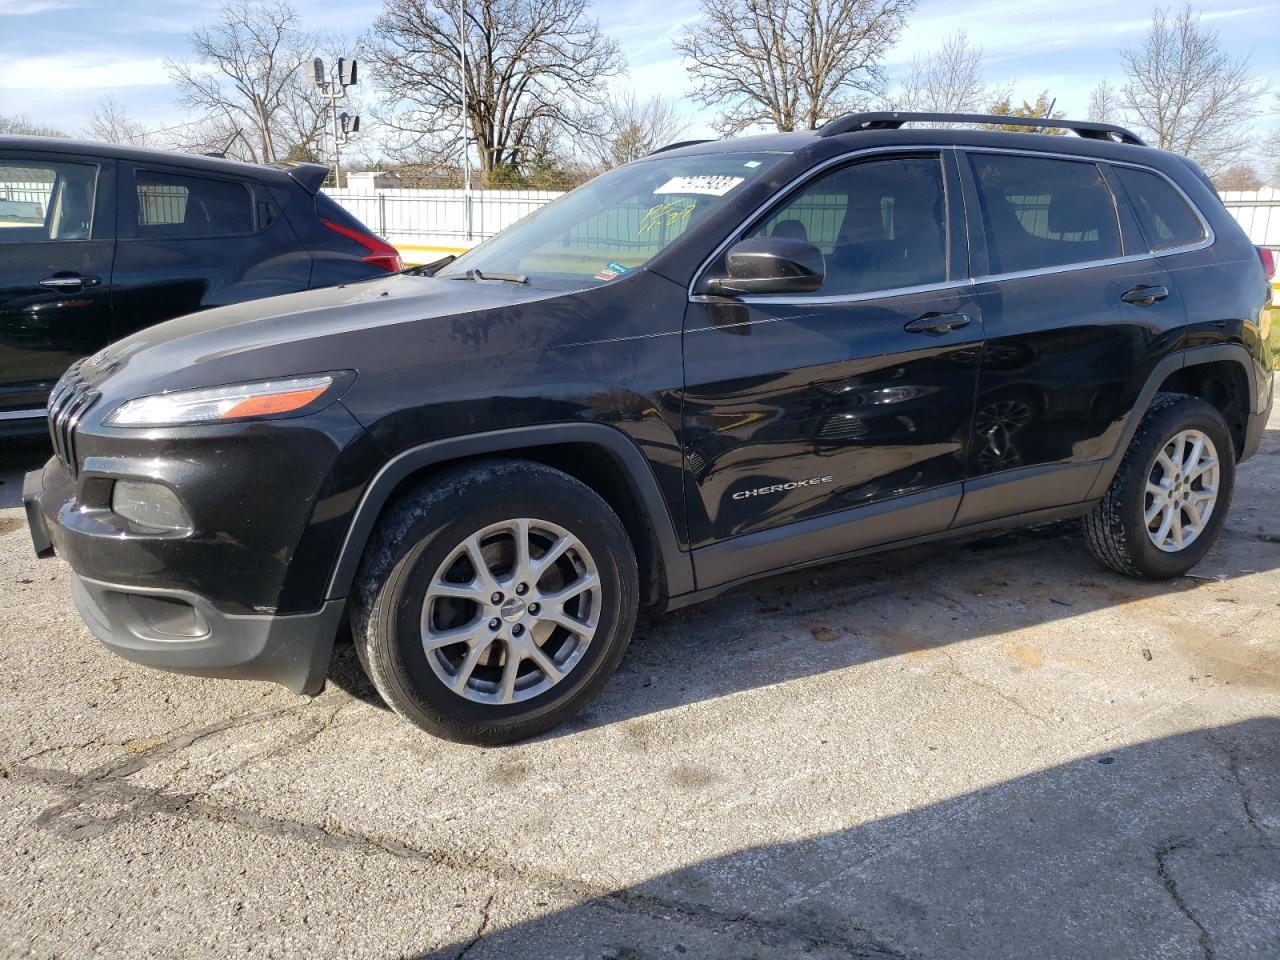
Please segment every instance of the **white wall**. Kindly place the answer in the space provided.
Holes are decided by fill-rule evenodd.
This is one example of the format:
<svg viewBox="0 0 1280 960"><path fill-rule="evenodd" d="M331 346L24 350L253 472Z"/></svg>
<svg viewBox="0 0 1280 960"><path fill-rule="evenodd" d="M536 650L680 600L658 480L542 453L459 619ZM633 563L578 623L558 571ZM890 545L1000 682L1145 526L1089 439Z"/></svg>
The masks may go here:
<svg viewBox="0 0 1280 960"><path fill-rule="evenodd" d="M327 194L376 232L394 243L447 248L465 248L491 236L559 196L560 192L534 191L480 190L467 193L462 190L390 189L371 192L363 189L326 189Z"/></svg>
<svg viewBox="0 0 1280 960"><path fill-rule="evenodd" d="M1222 193L1224 203L1235 219L1239 222L1255 245L1280 249L1280 188L1265 188L1258 191L1249 192L1229 191Z"/></svg>

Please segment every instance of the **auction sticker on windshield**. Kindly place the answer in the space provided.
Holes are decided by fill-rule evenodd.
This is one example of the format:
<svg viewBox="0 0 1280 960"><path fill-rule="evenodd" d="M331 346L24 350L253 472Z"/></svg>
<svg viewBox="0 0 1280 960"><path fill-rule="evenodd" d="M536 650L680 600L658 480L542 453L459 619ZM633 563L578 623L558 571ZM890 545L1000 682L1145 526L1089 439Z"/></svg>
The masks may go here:
<svg viewBox="0 0 1280 960"><path fill-rule="evenodd" d="M744 181L744 177L725 175L693 175L691 176L675 176L654 190L654 195L675 194L693 194L715 196L723 196Z"/></svg>

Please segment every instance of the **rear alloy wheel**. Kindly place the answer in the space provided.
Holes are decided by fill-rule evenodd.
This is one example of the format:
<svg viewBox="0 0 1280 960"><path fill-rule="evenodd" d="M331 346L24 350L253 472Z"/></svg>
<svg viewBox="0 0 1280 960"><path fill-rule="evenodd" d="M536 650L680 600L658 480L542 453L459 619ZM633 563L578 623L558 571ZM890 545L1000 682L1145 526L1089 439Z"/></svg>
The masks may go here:
<svg viewBox="0 0 1280 960"><path fill-rule="evenodd" d="M1220 469L1216 446L1206 433L1194 429L1181 432L1168 441L1157 455L1147 482L1144 518L1152 543L1163 552L1176 553L1191 545L1205 530L1217 504Z"/></svg>
<svg viewBox="0 0 1280 960"><path fill-rule="evenodd" d="M1100 561L1119 572L1148 579L1166 579L1182 575L1202 559L1214 543L1229 509L1235 474L1235 452L1231 434L1219 410L1199 398L1178 394L1159 394L1145 415L1104 497L1084 521L1089 546Z"/></svg>
<svg viewBox="0 0 1280 960"><path fill-rule="evenodd" d="M378 522L357 577L352 605L353 635L360 659L382 698L402 716L431 733L465 743L496 744L535 735L567 719L601 689L625 653L634 625L638 601L637 569L632 545L616 514L593 490L568 475L539 463L496 460L445 470L397 500Z"/></svg>

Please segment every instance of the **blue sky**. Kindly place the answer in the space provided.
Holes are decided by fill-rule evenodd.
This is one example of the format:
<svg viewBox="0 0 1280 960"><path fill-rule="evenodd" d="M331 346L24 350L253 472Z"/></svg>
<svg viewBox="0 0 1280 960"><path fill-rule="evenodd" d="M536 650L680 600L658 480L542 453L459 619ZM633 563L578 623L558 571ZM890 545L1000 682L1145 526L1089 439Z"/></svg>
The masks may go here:
<svg viewBox="0 0 1280 960"><path fill-rule="evenodd" d="M114 93L133 115L155 128L182 122L184 116L165 74L164 57L188 55L187 36L193 25L209 18L217 0L0 0L0 113L19 113L72 132L82 130L90 107L105 93ZM890 70L900 72L916 55L936 49L946 36L962 29L986 50L988 82L1014 85L1015 96L1030 99L1047 87L1069 115L1083 116L1090 88L1102 77L1121 82L1119 50L1138 41L1149 23L1150 4L1122 0L919 0L916 12L889 59ZM648 92L681 97L690 89L685 72L671 48L673 38L698 21L696 0L636 0L593 7L605 30L618 40L630 64L629 76L618 82ZM1280 92L1280 8L1274 1L1204 0L1197 5L1233 54L1251 54L1254 66ZM353 37L364 31L380 8L380 0L294 0L307 27ZM712 117L686 103L690 135L708 135ZM1280 124L1274 95L1259 128L1274 129Z"/></svg>

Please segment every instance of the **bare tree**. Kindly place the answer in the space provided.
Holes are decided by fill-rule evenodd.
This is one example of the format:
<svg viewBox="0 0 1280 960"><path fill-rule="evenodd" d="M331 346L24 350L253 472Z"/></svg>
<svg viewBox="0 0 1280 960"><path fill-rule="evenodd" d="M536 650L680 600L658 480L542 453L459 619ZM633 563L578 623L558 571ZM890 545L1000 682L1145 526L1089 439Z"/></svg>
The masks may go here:
<svg viewBox="0 0 1280 960"><path fill-rule="evenodd" d="M1092 89L1090 94L1087 119L1094 122L1103 123L1118 123L1121 119L1122 107L1117 89L1105 78Z"/></svg>
<svg viewBox="0 0 1280 960"><path fill-rule="evenodd" d="M183 106L202 112L209 121L191 146L207 146L208 135L227 138L236 154L257 162L277 162L313 150L323 135L326 123L322 102L310 79L310 62L320 44L317 38L302 31L295 11L286 0L231 0L220 8L217 22L197 27L190 36L196 60L189 62L167 61L171 78L180 89Z"/></svg>
<svg viewBox="0 0 1280 960"><path fill-rule="evenodd" d="M1188 5L1171 18L1166 10L1156 9L1148 34L1141 45L1121 52L1126 79L1120 99L1142 129L1149 132L1153 146L1191 156L1211 175L1231 165L1248 149L1252 140L1250 125L1259 112L1259 105L1267 86L1252 72L1248 57L1232 57L1223 50L1216 31L1201 24L1200 16Z"/></svg>
<svg viewBox="0 0 1280 960"><path fill-rule="evenodd" d="M688 60L688 72L697 85L696 99L703 104L727 109L717 125L723 134L731 135L755 126L772 126L781 131L809 128L884 93L886 82L882 60L897 38L916 0L700 0L702 18L675 43L675 49Z"/></svg>
<svg viewBox="0 0 1280 960"><path fill-rule="evenodd" d="M19 135L61 138L66 138L67 134L53 127L43 125L34 122L24 115L0 115L0 135Z"/></svg>
<svg viewBox="0 0 1280 960"><path fill-rule="evenodd" d="M1212 178L1215 186L1222 191L1243 191L1247 192L1260 190L1265 186L1264 182L1256 167L1248 163L1237 163L1225 169Z"/></svg>
<svg viewBox="0 0 1280 960"><path fill-rule="evenodd" d="M898 94L891 103L895 110L953 113L979 113L987 103L996 98L987 88L984 77L984 53L981 47L972 45L963 30L947 38L940 50L928 57L915 57ZM935 126L953 126L944 122Z"/></svg>
<svg viewBox="0 0 1280 960"><path fill-rule="evenodd" d="M108 95L101 98L91 110L85 133L91 139L108 143L135 146L152 146L153 138L143 123L130 116L122 103L114 95Z"/></svg>
<svg viewBox="0 0 1280 960"><path fill-rule="evenodd" d="M528 164L543 152L548 136L586 132L582 106L603 96L605 81L619 74L624 63L616 45L586 13L586 0L473 0L466 4L466 116L484 174ZM372 64L385 109L382 120L398 137L391 149L405 159L425 160L461 155L461 107L464 89L460 79L460 31L457 0L384 0L383 9L361 49Z"/></svg>
<svg viewBox="0 0 1280 960"><path fill-rule="evenodd" d="M1271 186L1280 188L1280 131L1274 131L1264 140L1263 155L1270 158L1269 181Z"/></svg>
<svg viewBox="0 0 1280 960"><path fill-rule="evenodd" d="M591 138L586 145L586 152L601 167L608 169L643 158L656 149L679 139L687 129L689 123L680 116L675 100L657 95L643 101L633 92L629 91L623 95L611 97L603 110L604 127L598 136Z"/></svg>

